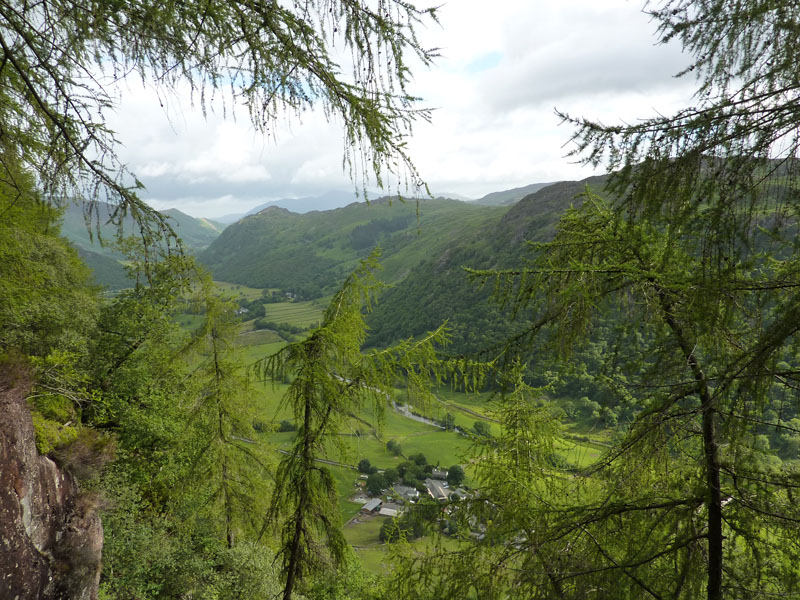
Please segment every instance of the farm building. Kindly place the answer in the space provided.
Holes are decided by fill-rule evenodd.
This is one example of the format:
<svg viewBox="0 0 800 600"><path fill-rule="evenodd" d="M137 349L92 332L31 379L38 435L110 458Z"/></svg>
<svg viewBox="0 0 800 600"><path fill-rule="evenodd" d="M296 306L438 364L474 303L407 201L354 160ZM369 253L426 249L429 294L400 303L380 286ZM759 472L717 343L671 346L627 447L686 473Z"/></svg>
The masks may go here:
<svg viewBox="0 0 800 600"><path fill-rule="evenodd" d="M402 511L401 507L395 504L385 503L381 508L379 514L382 516L393 517L397 517L401 515Z"/></svg>
<svg viewBox="0 0 800 600"><path fill-rule="evenodd" d="M448 475L448 469L442 469L438 467L433 467L431 474L431 478L439 480L446 480Z"/></svg>
<svg viewBox="0 0 800 600"><path fill-rule="evenodd" d="M362 512L373 513L378 512L380 509L382 504L382 500L378 498L374 498L365 503L361 510Z"/></svg>
<svg viewBox="0 0 800 600"><path fill-rule="evenodd" d="M415 502L419 497L419 492L416 488L408 486L396 485L393 488L394 493L400 498L406 501L411 502Z"/></svg>
<svg viewBox="0 0 800 600"><path fill-rule="evenodd" d="M448 490L444 482L428 478L424 481L429 494L434 499L440 501L444 501L448 499Z"/></svg>

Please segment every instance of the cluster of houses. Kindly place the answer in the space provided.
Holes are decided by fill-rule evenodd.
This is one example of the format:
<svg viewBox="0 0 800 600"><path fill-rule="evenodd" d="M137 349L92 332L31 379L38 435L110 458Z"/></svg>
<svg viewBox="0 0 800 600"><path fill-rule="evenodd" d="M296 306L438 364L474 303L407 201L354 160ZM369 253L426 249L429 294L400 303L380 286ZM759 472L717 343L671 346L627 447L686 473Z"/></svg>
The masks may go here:
<svg viewBox="0 0 800 600"><path fill-rule="evenodd" d="M457 502L473 497L475 492L469 492L461 487L454 488L450 487L447 481L448 471L444 469L434 468L428 478L424 480L424 491L421 485L417 487L403 485L399 483L392 486L387 490L383 490L380 497L369 498L362 492L355 500L363 503L360 513L361 519L369 520L374 517L387 517L391 519L399 519L404 513L409 504L416 504L426 493L429 497L438 502L443 503L441 509L435 518L443 524L447 524L443 531L448 534L452 535L452 526L449 520L459 509ZM471 528L470 535L474 538L480 540L485 536L485 527L476 522ZM356 487L363 488L365 481L357 482Z"/></svg>
<svg viewBox="0 0 800 600"><path fill-rule="evenodd" d="M460 487L455 489L450 488L446 481L437 480L430 478L425 480L425 485L429 494L433 499L438 501L457 500L461 500L468 497L468 492L464 489Z"/></svg>
<svg viewBox="0 0 800 600"><path fill-rule="evenodd" d="M360 511L364 514L376 514L393 517L399 516L403 512L402 505L406 503L416 503L420 497L420 493L417 488L398 484L391 487L391 494L385 503L381 498L373 498L366 501ZM468 492L460 487L454 490L450 488L447 480L448 470L435 467L432 471L430 477L424 480L425 487L429 496L434 500L442 502L449 500L461 500L468 497Z"/></svg>

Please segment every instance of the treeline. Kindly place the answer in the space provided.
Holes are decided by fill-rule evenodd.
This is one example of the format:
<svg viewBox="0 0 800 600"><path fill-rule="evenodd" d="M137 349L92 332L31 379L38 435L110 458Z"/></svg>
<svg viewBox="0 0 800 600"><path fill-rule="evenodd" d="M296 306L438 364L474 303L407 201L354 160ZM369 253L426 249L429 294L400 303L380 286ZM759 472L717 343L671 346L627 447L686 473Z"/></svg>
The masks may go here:
<svg viewBox="0 0 800 600"><path fill-rule="evenodd" d="M414 218L410 215L389 218L381 218L373 220L368 223L354 227L349 234L351 246L357 250L371 249L378 245L384 234L395 232L407 228L412 222Z"/></svg>
<svg viewBox="0 0 800 600"><path fill-rule="evenodd" d="M307 330L302 327L289 324L284 322L280 323L266 320L265 318L259 318L254 320L254 329L258 330L267 329L274 331L287 341L292 341L295 335L297 335Z"/></svg>

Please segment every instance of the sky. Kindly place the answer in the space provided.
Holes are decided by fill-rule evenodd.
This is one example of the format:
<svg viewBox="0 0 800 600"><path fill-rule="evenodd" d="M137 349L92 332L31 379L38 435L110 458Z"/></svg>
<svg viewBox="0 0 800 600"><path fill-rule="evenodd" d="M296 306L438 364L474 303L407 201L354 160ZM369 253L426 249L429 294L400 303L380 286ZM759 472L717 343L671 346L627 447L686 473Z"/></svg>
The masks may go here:
<svg viewBox="0 0 800 600"><path fill-rule="evenodd" d="M452 193L476 199L488 193L535 183L584 178L597 172L568 156L571 127L559 124L556 108L571 115L611 123L670 113L690 101L694 82L690 77L674 78L689 63L677 44L657 45L654 23L642 12L643 0L498 0L489 9L485 0L449 0L439 11L440 25L431 24L420 33L424 44L440 49L441 56L430 69L415 69L410 92L423 99L423 105L434 109L431 123L418 122L408 143L411 158L434 194ZM330 190L353 190L353 195L363 182L351 180L343 166L343 138L340 124L327 122L322 114L315 111L280 127L277 140L265 139L253 130L243 109L224 116L220 108L204 116L185 94L168 96L138 82L131 82L121 92L119 104L108 122L121 142L119 156L147 187L142 196L157 209L176 208L195 217L216 217L246 211L269 200L318 195Z"/></svg>

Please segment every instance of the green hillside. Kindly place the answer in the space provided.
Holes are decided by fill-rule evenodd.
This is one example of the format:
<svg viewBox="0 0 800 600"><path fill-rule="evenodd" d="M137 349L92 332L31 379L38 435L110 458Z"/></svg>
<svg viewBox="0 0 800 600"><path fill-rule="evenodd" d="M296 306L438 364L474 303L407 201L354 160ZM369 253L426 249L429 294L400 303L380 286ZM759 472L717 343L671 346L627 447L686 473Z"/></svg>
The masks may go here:
<svg viewBox="0 0 800 600"><path fill-rule="evenodd" d="M196 218L186 214L177 209L172 208L160 212L170 218L170 222L179 237L184 243L188 247L193 250L202 250L212 243L222 232L226 227L226 225L204 218Z"/></svg>
<svg viewBox="0 0 800 600"><path fill-rule="evenodd" d="M369 318L371 332L368 343L381 346L406 337L419 335L447 321L452 333L451 351L455 353L477 352L505 339L515 330L525 326L524 322L512 322L502 310L488 302L490 290L481 288L469 280L463 267L486 269L497 267L510 268L524 266L527 250L525 241L544 241L552 236L556 222L566 208L580 203L579 195L589 186L597 193L605 182L605 177L592 177L579 182L562 182L548 186L526 197L511 208L497 221L486 221L483 227L462 231L458 239L438 253L427 253L406 279L383 294L380 302Z"/></svg>
<svg viewBox="0 0 800 600"><path fill-rule="evenodd" d="M382 247L383 280L390 284L370 318L371 333L368 344L379 346L428 331L447 321L452 333L451 352L475 352L498 342L526 324L512 322L504 312L488 303L489 289L480 289L468 279L463 267L483 268L524 266L527 252L525 241L541 241L551 238L554 225L567 206L581 202L579 196L589 185L596 193L603 188L605 177L592 177L581 181L561 182L542 187L512 206L494 207L439 198L419 202L419 221L416 204L383 199L329 211L298 214L273 206L230 226L198 257L217 279L257 288L279 289L296 294L301 299L318 298L330 292L376 244ZM277 313L266 304L269 321L292 321Z"/></svg>
<svg viewBox="0 0 800 600"><path fill-rule="evenodd" d="M367 204L357 203L331 211L296 214L277 207L270 207L227 228L218 239L199 255L199 260L209 267L215 278L259 288L276 288L292 292L303 298L316 298L328 293L377 245L383 249L383 279L390 284L407 277L425 257L443 254L465 236L477 235L498 221L508 209L473 205L458 201L445 199L420 200L419 205L383 198Z"/></svg>
<svg viewBox="0 0 800 600"><path fill-rule="evenodd" d="M92 270L97 283L112 290L127 288L130 282L121 263L122 255L114 250L111 246L117 235L115 226L108 224L113 207L104 203L98 203L88 219L92 226L87 228L87 218L84 204L73 204L67 206L63 212L61 229L62 235L74 245L83 259ZM206 247L221 233L225 226L210 220L192 217L176 209L169 209L161 213L170 218L169 222L188 250L197 251ZM132 219L128 217L123 222L123 232L125 236L136 235L137 229Z"/></svg>
<svg viewBox="0 0 800 600"><path fill-rule="evenodd" d="M78 254L83 261L91 270L96 283L110 290L118 290L133 286L133 280L129 278L122 264L116 257L91 250L76 245ZM102 248L98 245L91 248Z"/></svg>

